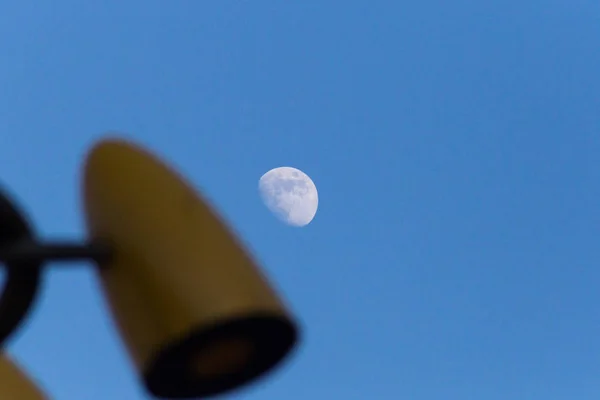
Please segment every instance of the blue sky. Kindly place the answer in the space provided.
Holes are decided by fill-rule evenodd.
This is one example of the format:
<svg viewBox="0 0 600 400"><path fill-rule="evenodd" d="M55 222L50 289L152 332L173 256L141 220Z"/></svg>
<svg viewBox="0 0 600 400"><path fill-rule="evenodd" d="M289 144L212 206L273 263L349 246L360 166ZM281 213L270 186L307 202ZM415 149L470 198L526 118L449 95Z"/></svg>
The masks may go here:
<svg viewBox="0 0 600 400"><path fill-rule="evenodd" d="M178 168L211 199L260 260L303 324L303 344L284 367L263 381L231 396L238 399L447 399L580 400L600 398L600 246L600 185L600 3L591 0L509 1L255 1L58 1L46 2L5 2L0 7L0 182L18 198L44 237L82 237L79 183L83 154L106 131L119 131L155 151ZM9 350L55 399L147 399L115 331L91 269L54 269L48 271L40 301ZM320 207L314 221L304 229L287 227L272 216L262 204L256 187L261 174L285 164L309 173L319 190Z"/></svg>

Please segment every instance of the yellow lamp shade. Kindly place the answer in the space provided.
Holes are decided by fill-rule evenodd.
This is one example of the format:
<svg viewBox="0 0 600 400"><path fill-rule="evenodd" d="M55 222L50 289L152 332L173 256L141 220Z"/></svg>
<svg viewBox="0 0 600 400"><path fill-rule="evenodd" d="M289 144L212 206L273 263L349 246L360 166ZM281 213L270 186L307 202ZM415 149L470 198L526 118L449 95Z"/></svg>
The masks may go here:
<svg viewBox="0 0 600 400"><path fill-rule="evenodd" d="M5 353L0 356L0 399L5 400L45 400L47 398L36 385L36 384L27 377L21 370Z"/></svg>
<svg viewBox="0 0 600 400"><path fill-rule="evenodd" d="M168 398L193 398L223 393L247 383L262 375L280 362L293 347L297 339L297 328L282 302L262 274L252 258L207 203L180 176L144 150L123 140L107 139L97 144L87 157L84 174L84 204L88 229L92 240L101 240L112 246L114 253L111 261L99 268L103 288L124 340L148 390L156 396Z"/></svg>

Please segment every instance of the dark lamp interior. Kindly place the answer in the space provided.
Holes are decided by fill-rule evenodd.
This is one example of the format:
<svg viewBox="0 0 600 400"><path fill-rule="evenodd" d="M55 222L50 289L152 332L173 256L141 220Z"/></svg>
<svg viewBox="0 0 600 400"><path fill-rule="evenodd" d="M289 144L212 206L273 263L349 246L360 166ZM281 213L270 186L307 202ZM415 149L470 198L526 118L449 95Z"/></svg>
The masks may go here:
<svg viewBox="0 0 600 400"><path fill-rule="evenodd" d="M180 399L208 397L225 393L239 388L253 381L267 373L279 364L287 356L294 346L298 338L296 325L286 317L279 315L266 315L262 314L245 316L223 321L213 325L195 328L186 336L165 344L147 366L144 375L145 384L152 394L161 398Z"/></svg>
<svg viewBox="0 0 600 400"><path fill-rule="evenodd" d="M252 358L255 349L253 343L244 337L233 337L217 339L212 343L207 346L205 350L200 352L197 356L194 367L195 373L201 376L205 379L214 379L224 375L236 373L246 367Z"/></svg>

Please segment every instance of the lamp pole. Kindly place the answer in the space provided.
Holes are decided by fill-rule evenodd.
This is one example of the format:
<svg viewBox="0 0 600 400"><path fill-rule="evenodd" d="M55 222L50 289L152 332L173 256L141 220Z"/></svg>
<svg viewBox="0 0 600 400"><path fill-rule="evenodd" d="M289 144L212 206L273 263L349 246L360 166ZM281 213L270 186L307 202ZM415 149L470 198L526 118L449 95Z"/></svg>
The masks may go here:
<svg viewBox="0 0 600 400"><path fill-rule="evenodd" d="M0 298L0 348L4 347L5 343L18 328L29 312L34 303L41 284L41 275L47 262L56 261L92 261L101 266L110 259L110 246L92 242L87 243L65 242L43 242L36 240L27 218L9 198L7 194L0 191L0 265L6 270L6 282Z"/></svg>

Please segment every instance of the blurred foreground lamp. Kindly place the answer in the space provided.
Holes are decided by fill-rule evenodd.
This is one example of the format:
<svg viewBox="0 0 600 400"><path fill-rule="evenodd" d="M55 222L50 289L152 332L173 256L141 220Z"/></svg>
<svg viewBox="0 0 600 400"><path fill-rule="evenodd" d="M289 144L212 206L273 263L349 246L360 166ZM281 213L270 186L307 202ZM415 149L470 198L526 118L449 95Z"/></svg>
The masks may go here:
<svg viewBox="0 0 600 400"><path fill-rule="evenodd" d="M297 342L297 328L284 306L251 257L206 202L180 176L143 149L121 140L103 140L88 155L84 169L83 198L89 241L80 245L51 243L43 244L35 241L24 218L4 196L0 205L0 260L7 268L8 280L0 302L0 340L5 339L17 326L34 299L43 262L51 260L90 259L96 261L104 292L130 354L148 390L157 397L176 399L206 397L224 393L257 379L282 361Z"/></svg>
<svg viewBox="0 0 600 400"><path fill-rule="evenodd" d="M21 370L7 355L3 354L0 357L0 398L3 400L45 400L46 398L41 391Z"/></svg>

